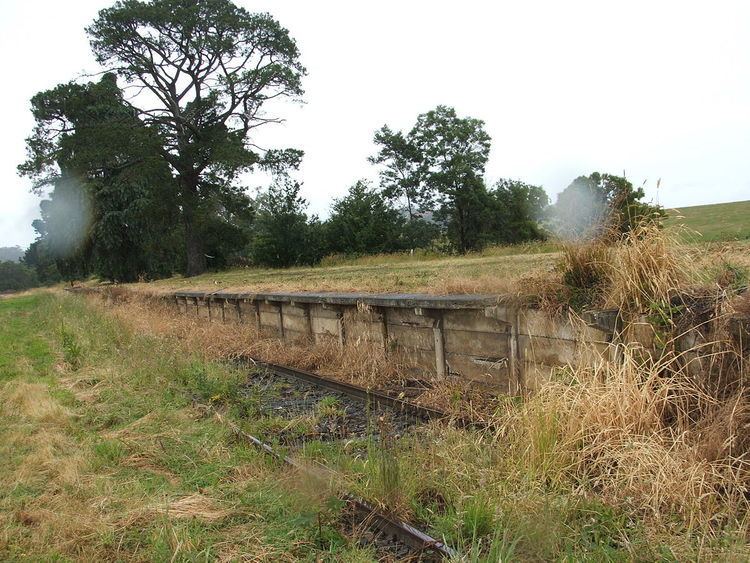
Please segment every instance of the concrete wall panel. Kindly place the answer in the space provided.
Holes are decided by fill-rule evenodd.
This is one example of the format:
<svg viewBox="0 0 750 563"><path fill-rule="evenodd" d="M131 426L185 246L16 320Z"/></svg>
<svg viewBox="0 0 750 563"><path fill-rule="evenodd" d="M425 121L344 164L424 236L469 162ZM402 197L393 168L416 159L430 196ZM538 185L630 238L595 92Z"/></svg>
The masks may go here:
<svg viewBox="0 0 750 563"><path fill-rule="evenodd" d="M310 322L306 316L287 314L285 310L283 317L283 321L285 334L289 331L293 331L305 334L306 336L309 332L310 326Z"/></svg>
<svg viewBox="0 0 750 563"><path fill-rule="evenodd" d="M280 336L283 334L282 329L280 312L278 309L274 310L265 310L261 309L260 314L260 324L261 330L270 334L275 334Z"/></svg>
<svg viewBox="0 0 750 563"><path fill-rule="evenodd" d="M236 300L226 300L224 306L224 318L225 322L239 322L240 318L239 313L238 304Z"/></svg>
<svg viewBox="0 0 750 563"><path fill-rule="evenodd" d="M349 319L345 323L345 330L348 341L360 339L366 341L383 344L383 328L381 323Z"/></svg>
<svg viewBox="0 0 750 563"><path fill-rule="evenodd" d="M530 336L526 335L519 335L519 348L521 356L525 361L550 365L564 365L570 363L574 363L576 359L576 342L572 340Z"/></svg>
<svg viewBox="0 0 750 563"><path fill-rule="evenodd" d="M305 307L296 304L288 303L281 303L284 316L290 315L291 316L297 316L302 317L306 316L306 311Z"/></svg>
<svg viewBox="0 0 750 563"><path fill-rule="evenodd" d="M204 319L209 319L209 305L207 299L199 299L197 304L198 306L198 317Z"/></svg>
<svg viewBox="0 0 750 563"><path fill-rule="evenodd" d="M258 321L257 316L256 304L254 302L247 300L240 300L238 306L239 304L240 318L241 322L257 326Z"/></svg>
<svg viewBox="0 0 750 563"><path fill-rule="evenodd" d="M209 317L211 321L216 322L224 322L224 299L211 299L209 302Z"/></svg>
<svg viewBox="0 0 750 563"><path fill-rule="evenodd" d="M489 356L496 357L501 356L506 357L509 352L509 335L506 333L500 333L480 332L461 330L449 330L447 329L443 331L446 353L459 353L467 355Z"/></svg>
<svg viewBox="0 0 750 563"><path fill-rule="evenodd" d="M475 331L493 333L508 333L510 330L510 324L494 318L485 316L481 310L456 310L443 312L443 327L448 330Z"/></svg>
<svg viewBox="0 0 750 563"><path fill-rule="evenodd" d="M435 324L435 320L424 314L417 314L414 308L410 308L402 309L398 308L388 309L387 317L388 325L395 325L415 327L431 328Z"/></svg>
<svg viewBox="0 0 750 563"><path fill-rule="evenodd" d="M340 317L341 313L337 308L333 307L325 306L321 304L311 304L310 308L311 314L314 318L321 318L336 319Z"/></svg>
<svg viewBox="0 0 750 563"><path fill-rule="evenodd" d="M339 329L339 319L335 318L323 318L316 316L312 316L312 326L313 332L317 335L326 335L338 337Z"/></svg>
<svg viewBox="0 0 750 563"><path fill-rule="evenodd" d="M432 328L416 327L397 325L391 325L389 322L388 329L389 339L394 345L409 349L428 350L434 350L434 336Z"/></svg>
<svg viewBox="0 0 750 563"><path fill-rule="evenodd" d="M446 361L451 375L457 375L484 384L499 386L502 390L513 394L517 393L516 385L515 381L510 382L507 358L493 358L493 361L462 354L446 353Z"/></svg>
<svg viewBox="0 0 750 563"><path fill-rule="evenodd" d="M532 336L570 340L584 339L589 341L608 342L610 335L605 331L580 323L574 323L566 319L557 319L551 318L544 312L533 309L526 309L519 312L519 334Z"/></svg>

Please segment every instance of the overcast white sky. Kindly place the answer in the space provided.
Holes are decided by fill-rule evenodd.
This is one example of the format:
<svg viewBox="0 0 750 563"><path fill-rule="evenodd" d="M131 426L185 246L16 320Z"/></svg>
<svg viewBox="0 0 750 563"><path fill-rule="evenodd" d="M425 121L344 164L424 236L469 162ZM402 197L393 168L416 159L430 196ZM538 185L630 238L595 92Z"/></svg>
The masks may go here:
<svg viewBox="0 0 750 563"><path fill-rule="evenodd" d="M750 199L750 1L515 2L383 0L376 2L281 0L238 0L249 11L270 11L296 38L307 69L305 105L285 107L286 123L262 134L261 145L302 147L306 154L300 175L311 211L325 216L331 198L342 194L358 177L376 177L366 158L373 153L372 132L386 122L397 129L410 127L417 115L439 104L454 105L460 114L484 119L493 142L487 178L512 177L539 184L553 197L575 177L595 170L625 174L637 185L645 181L648 196L669 207ZM0 51L3 65L0 89L0 246L29 244L35 238L30 223L38 214L38 197L29 193L29 181L16 176L16 165L25 158L24 140L33 126L28 103L32 94L96 69L83 28L112 0L0 0ZM249 188L262 181L249 177ZM662 178L661 189L656 194L656 180Z"/></svg>

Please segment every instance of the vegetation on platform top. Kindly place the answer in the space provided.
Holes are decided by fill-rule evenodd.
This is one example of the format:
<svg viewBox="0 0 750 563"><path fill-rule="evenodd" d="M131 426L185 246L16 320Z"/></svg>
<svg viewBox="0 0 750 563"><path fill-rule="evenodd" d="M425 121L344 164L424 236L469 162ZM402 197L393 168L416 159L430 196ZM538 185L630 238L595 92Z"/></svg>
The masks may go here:
<svg viewBox="0 0 750 563"><path fill-rule="evenodd" d="M530 243L524 245L491 247L481 252L460 256L454 256L424 252L372 255L355 258L329 257L318 266L287 268L261 268L257 267L237 268L190 277L179 276L149 283L131 284L135 287L150 290L177 290L186 288L210 291L237 289L257 291L338 291L361 292L419 292L437 294L466 293L504 293L510 290L520 275L553 269L558 247L550 243Z"/></svg>

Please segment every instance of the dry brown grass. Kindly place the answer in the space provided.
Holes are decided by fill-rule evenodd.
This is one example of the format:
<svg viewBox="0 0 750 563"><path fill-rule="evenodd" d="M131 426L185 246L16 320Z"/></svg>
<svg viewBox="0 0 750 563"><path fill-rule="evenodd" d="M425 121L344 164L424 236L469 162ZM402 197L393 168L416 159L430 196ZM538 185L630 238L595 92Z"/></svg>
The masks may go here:
<svg viewBox="0 0 750 563"><path fill-rule="evenodd" d="M149 283L127 284L129 290L167 293L180 290L213 291L223 290L243 292L312 291L422 293L438 294L465 293L482 293L503 294L513 290L518 279L529 272L543 272L551 269L557 258L557 247L551 245L534 252L504 255L479 254L463 256L447 256L436 259L401 262L396 259L377 264L359 264L278 269L249 268L207 273L195 278L176 277Z"/></svg>
<svg viewBox="0 0 750 563"><path fill-rule="evenodd" d="M12 469L0 475L0 487L7 491L31 487L41 488L42 492L22 508L10 513L0 513L0 529L5 531L5 539L0 538L0 544L11 541L10 530L19 525L32 529L34 537L43 542L56 543L68 554L82 553L81 547L91 535L101 532L103 523L97 521L96 507L81 501L68 492L78 490L85 485L88 461L77 440L72 434L71 413L52 396L47 385L22 381L11 381L0 388L0 417L4 419L3 446L16 456Z"/></svg>
<svg viewBox="0 0 750 563"><path fill-rule="evenodd" d="M691 373L679 353L653 358L634 347L622 347L622 361L618 363L602 362L566 371L563 377L545 383L521 410L499 422L505 435L521 448L528 465L556 480L585 483L587 487L615 506L627 506L666 526L674 515L707 531L734 518L742 520L748 516L750 483L750 395L745 385L748 374L746 365L735 364L736 371L718 388ZM724 345L721 354L732 355L732 349Z"/></svg>
<svg viewBox="0 0 750 563"><path fill-rule="evenodd" d="M380 386L401 379L411 366L401 355L393 353L386 354L382 345L362 338L350 339L343 349L335 341L313 343L309 340L300 340L296 342L282 342L276 337L259 333L255 326L248 324L211 322L177 313L170 307L156 299L131 294L126 298L110 302L113 314L138 332L157 335L177 341L183 346L207 359L227 359L243 357L251 357L273 363L291 366L310 371L314 371L367 387Z"/></svg>
<svg viewBox="0 0 750 563"><path fill-rule="evenodd" d="M719 262L727 258L715 253L709 253L706 246L689 246L683 243L678 231L661 229L654 225L645 224L628 233L614 237L609 235L594 239L564 244L555 274L533 275L524 280L523 289L516 292L552 314L559 314L570 309L619 309L626 320L634 320L639 315L649 312L655 306L668 309L671 302L687 293L710 290L717 287L713 276Z"/></svg>
<svg viewBox="0 0 750 563"><path fill-rule="evenodd" d="M194 519L206 522L217 522L229 517L234 513L232 509L221 505L217 500L198 493L175 499L166 499L160 502L137 508L126 515L118 525L128 527L135 525L139 522L148 522L160 516L165 516L170 519Z"/></svg>
<svg viewBox="0 0 750 563"><path fill-rule="evenodd" d="M642 226L623 237L612 249L612 254L608 265L606 285L603 302L604 307L619 309L624 312L630 311L639 313L647 310L652 303L667 303L694 278L694 271L687 260L688 256L675 234L652 226Z"/></svg>
<svg viewBox="0 0 750 563"><path fill-rule="evenodd" d="M19 382L14 384L6 383L3 389L3 400L0 404L0 415L22 418L28 418L39 424L47 424L66 427L69 414L63 406L49 395L49 390L46 385L38 383Z"/></svg>

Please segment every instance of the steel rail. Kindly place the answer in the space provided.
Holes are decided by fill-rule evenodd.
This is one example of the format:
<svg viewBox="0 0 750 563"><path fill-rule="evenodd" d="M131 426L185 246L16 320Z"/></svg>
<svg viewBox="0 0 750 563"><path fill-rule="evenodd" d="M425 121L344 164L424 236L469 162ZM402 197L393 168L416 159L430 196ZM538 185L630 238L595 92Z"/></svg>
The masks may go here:
<svg viewBox="0 0 750 563"><path fill-rule="evenodd" d="M396 538L410 548L420 552L423 561L441 561L448 558L456 558L457 552L441 541L434 538L410 524L393 516L384 513L366 501L348 493L342 495L342 499L355 510L361 521L370 527ZM215 408L199 403L195 404L210 412L221 422L227 425L232 431L236 435L247 441L272 458L311 476L317 471L322 471L331 476L337 476L334 471L324 466L311 468L290 457L277 452L273 447L254 436L242 430L237 424L221 415ZM435 556L431 558L424 556L431 553Z"/></svg>
<svg viewBox="0 0 750 563"><path fill-rule="evenodd" d="M299 369L272 363L251 356L244 355L236 357L236 361L260 367L268 371L300 380L341 393L376 407L387 407L394 410L407 413L423 421L442 420L452 421L461 428L488 429L490 425L484 422L470 419L389 396L383 393L352 384L333 379L307 371Z"/></svg>
<svg viewBox="0 0 750 563"><path fill-rule="evenodd" d="M401 412L405 412L425 421L449 418L448 414L442 411L419 405L400 399L389 396L383 393L316 374L308 371L272 363L249 356L242 356L237 359L242 362L254 365L271 372L305 381L314 385L336 391L374 406L388 407Z"/></svg>

